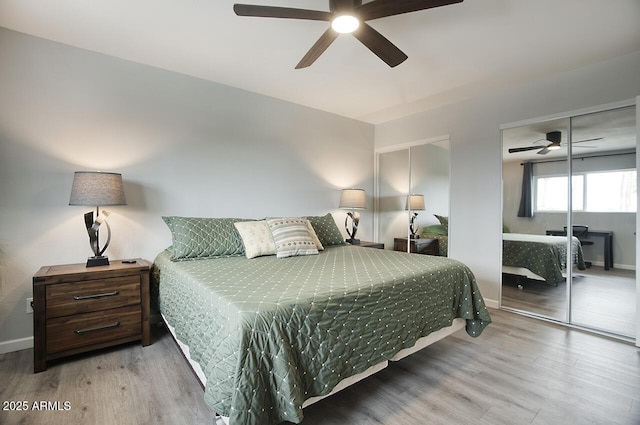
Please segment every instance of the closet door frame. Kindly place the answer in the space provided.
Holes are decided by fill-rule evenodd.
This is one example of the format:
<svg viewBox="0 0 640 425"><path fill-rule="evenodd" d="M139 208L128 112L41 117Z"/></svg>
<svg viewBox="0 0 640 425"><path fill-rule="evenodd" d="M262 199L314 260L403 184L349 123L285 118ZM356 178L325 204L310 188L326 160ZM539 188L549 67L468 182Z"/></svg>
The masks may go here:
<svg viewBox="0 0 640 425"><path fill-rule="evenodd" d="M510 123L500 126L500 134L504 130L554 120L569 119L568 140L572 141L572 119L585 115L629 107L636 107L636 153L640 142L640 112L638 108L640 101L640 96L632 99L592 107ZM500 288L500 308L544 320L608 336L625 340L629 339L612 333L573 324L571 319L572 304L571 293L572 285L567 283L566 296L566 317L564 321L560 321L533 313L502 307L502 282ZM638 268L640 261L640 238L636 237L636 271L635 275L636 287L636 326L634 342L636 346L640 347L640 286L638 282L640 275ZM572 193L572 185L569 183L568 198L568 208L566 221L568 230L572 228L573 222ZM572 176L572 159L571 144L569 143L567 149L567 175ZM636 221L636 230L640 229L640 195L637 200ZM567 238L567 264L571 264L571 239ZM572 283L572 267L567 267L567 281ZM640 171L640 159L636 154L636 169ZM500 167L502 175L502 149L500 149ZM504 194L502 200L501 211L504 211ZM500 264L502 264L502 249L500 255ZM640 184L640 172L637 179Z"/></svg>

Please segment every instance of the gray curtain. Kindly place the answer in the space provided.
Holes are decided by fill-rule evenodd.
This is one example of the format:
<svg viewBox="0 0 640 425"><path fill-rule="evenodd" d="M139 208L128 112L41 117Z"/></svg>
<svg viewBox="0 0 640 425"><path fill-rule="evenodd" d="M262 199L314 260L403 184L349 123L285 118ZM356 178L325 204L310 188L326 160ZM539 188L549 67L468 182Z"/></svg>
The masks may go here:
<svg viewBox="0 0 640 425"><path fill-rule="evenodd" d="M532 188L533 184L533 163L529 162L525 162L523 165L523 169L522 192L520 204L518 212L518 217L528 217L530 218L534 216L533 211L533 192Z"/></svg>

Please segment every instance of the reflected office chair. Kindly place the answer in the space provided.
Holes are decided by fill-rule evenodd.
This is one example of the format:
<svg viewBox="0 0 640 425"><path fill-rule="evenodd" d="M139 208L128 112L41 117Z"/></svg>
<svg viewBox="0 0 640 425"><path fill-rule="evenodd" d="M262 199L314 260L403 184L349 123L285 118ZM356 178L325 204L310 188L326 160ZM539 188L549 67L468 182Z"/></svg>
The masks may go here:
<svg viewBox="0 0 640 425"><path fill-rule="evenodd" d="M589 239L589 233L588 226L584 225L573 225L573 236L577 238L580 242L582 246L592 245L595 243ZM585 267L590 268L592 264L591 262L585 261ZM567 228L568 227L564 226L564 234L567 235Z"/></svg>

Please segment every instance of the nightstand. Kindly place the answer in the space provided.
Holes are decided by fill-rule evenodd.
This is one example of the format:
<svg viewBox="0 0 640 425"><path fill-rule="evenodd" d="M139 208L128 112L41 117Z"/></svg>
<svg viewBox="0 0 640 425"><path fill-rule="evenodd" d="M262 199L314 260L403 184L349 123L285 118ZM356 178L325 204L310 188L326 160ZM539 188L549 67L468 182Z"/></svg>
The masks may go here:
<svg viewBox="0 0 640 425"><path fill-rule="evenodd" d="M426 238L424 239L410 239L410 252L414 253L432 255L439 255L439 248L437 239L430 239ZM394 250L397 251L407 252L407 238L394 238Z"/></svg>
<svg viewBox="0 0 640 425"><path fill-rule="evenodd" d="M356 244L352 244L352 245L370 248L380 249L384 249L384 243L379 243L368 241L360 241L360 242Z"/></svg>
<svg viewBox="0 0 640 425"><path fill-rule="evenodd" d="M85 264L59 265L42 267L33 277L34 343L34 373L46 370L47 361L71 355L137 340L141 340L143 346L150 345L150 333L149 320L150 310L149 287L149 262L137 258L135 263L124 263L120 261L112 261L110 265L86 268Z"/></svg>

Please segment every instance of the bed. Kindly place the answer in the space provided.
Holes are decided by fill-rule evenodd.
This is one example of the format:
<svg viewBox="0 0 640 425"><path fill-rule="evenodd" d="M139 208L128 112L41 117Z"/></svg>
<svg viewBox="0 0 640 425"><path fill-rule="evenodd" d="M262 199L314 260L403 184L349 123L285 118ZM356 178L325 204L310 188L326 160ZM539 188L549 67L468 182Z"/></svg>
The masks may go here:
<svg viewBox="0 0 640 425"><path fill-rule="evenodd" d="M428 343L429 336L433 339L463 327L470 336L477 337L491 321L471 271L461 263L451 259L347 245L342 242L330 244L323 229L314 224L326 248L314 254L278 258L272 254L249 258L238 254L176 259L176 237L172 247L158 254L152 269L152 293L162 316L205 386L205 402L230 425L275 424L285 421L297 423L303 419L303 407L385 366L389 360L396 360ZM320 217L330 228L333 218Z"/></svg>
<svg viewBox="0 0 640 425"><path fill-rule="evenodd" d="M438 220L440 224L434 224L426 226L421 229L421 237L427 239L434 239L438 240L438 255L445 257L449 256L448 255L448 217L439 215L433 215Z"/></svg>
<svg viewBox="0 0 640 425"><path fill-rule="evenodd" d="M567 266L567 236L552 236L510 233L503 233L503 273L523 276L555 287L564 280L562 272ZM572 264L576 264L579 270L585 270L585 265L581 243L576 237L572 237Z"/></svg>
<svg viewBox="0 0 640 425"><path fill-rule="evenodd" d="M517 276L518 282L522 282L521 277L537 281L550 286L556 286L565 280L562 271L567 267L567 243L566 236L551 236L511 233L506 226L503 226L503 275ZM438 220L440 224L425 226L421 231L422 238L437 239L439 243L439 256L448 256L448 217L444 216L434 215ZM572 262L581 270L585 270L585 265L581 243L577 238L572 237Z"/></svg>

